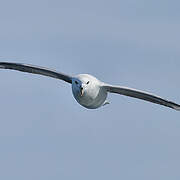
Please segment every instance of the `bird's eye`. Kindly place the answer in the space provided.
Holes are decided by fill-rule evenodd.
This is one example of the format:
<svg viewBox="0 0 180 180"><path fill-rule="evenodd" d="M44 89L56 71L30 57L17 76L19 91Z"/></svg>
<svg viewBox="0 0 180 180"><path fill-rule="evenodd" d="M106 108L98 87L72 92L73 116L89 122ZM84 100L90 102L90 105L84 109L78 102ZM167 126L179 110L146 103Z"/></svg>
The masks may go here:
<svg viewBox="0 0 180 180"><path fill-rule="evenodd" d="M75 80L75 84L78 84L77 80L76 82Z"/></svg>
<svg viewBox="0 0 180 180"><path fill-rule="evenodd" d="M86 83L89 84L89 81Z"/></svg>

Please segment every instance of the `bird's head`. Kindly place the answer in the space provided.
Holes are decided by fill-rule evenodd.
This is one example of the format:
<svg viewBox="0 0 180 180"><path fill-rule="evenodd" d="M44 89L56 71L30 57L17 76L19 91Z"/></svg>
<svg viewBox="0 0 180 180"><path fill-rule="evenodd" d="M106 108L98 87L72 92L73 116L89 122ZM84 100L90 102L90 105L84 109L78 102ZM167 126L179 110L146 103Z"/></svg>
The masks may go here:
<svg viewBox="0 0 180 180"><path fill-rule="evenodd" d="M89 78L86 76L82 75L78 75L78 76L73 78L72 81L72 88L74 93L82 97L84 94L86 90L90 85L90 83L92 83L90 79L91 78Z"/></svg>
<svg viewBox="0 0 180 180"><path fill-rule="evenodd" d="M95 88L95 87L99 82L96 78L90 75L86 74L80 74L78 75L72 79L72 86L73 94L77 96L82 97L89 91L90 91Z"/></svg>

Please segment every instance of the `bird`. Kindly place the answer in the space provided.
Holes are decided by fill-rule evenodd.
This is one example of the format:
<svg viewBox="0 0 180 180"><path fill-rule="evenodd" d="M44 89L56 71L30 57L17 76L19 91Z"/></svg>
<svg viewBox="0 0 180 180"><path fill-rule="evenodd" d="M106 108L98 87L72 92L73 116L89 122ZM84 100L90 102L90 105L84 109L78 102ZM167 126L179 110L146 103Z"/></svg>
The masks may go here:
<svg viewBox="0 0 180 180"><path fill-rule="evenodd" d="M47 76L61 80L62 80L72 85L72 92L74 97L79 104L88 109L96 109L100 107L104 106L108 104L107 97L108 93L114 93L140 99L171 108L175 110L180 111L180 105L173 102L167 100L156 95L154 95L150 93L127 87L122 86L118 86L105 83L99 80L95 77L89 74L80 74L73 76L69 75L46 68L27 64L8 62L0 62L0 69L7 69L36 74Z"/></svg>

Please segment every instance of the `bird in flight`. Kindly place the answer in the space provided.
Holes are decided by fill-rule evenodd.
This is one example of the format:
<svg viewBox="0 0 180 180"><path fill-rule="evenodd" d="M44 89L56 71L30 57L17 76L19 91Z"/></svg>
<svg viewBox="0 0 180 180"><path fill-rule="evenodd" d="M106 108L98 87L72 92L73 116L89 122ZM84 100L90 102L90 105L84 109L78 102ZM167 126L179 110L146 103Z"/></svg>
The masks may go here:
<svg viewBox="0 0 180 180"><path fill-rule="evenodd" d="M114 93L140 99L161 105L180 111L180 105L162 98L153 94L142 91L135 89L130 88L121 86L116 86L105 83L99 80L95 77L91 75L87 74L80 74L76 76L72 76L49 69L42 67L31 65L18 63L4 62L0 62L0 69L8 69L31 73L36 74L47 76L58 79L63 80L68 83L72 84L72 92L74 97L78 103L86 108L91 109L95 109L110 103L106 100L107 98L107 94L110 93Z"/></svg>

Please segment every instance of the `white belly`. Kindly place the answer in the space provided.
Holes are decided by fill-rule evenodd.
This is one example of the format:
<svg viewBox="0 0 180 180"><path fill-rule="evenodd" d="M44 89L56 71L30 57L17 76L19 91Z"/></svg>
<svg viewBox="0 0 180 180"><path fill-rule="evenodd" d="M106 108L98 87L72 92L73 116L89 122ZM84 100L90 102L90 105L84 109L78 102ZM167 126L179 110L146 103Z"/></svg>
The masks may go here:
<svg viewBox="0 0 180 180"><path fill-rule="evenodd" d="M101 88L97 89L99 90L96 89L96 91L93 91L93 89L90 89L84 92L83 96L81 96L77 94L73 93L74 96L78 103L85 107L89 109L95 109L103 105L107 97L107 91L105 89Z"/></svg>

